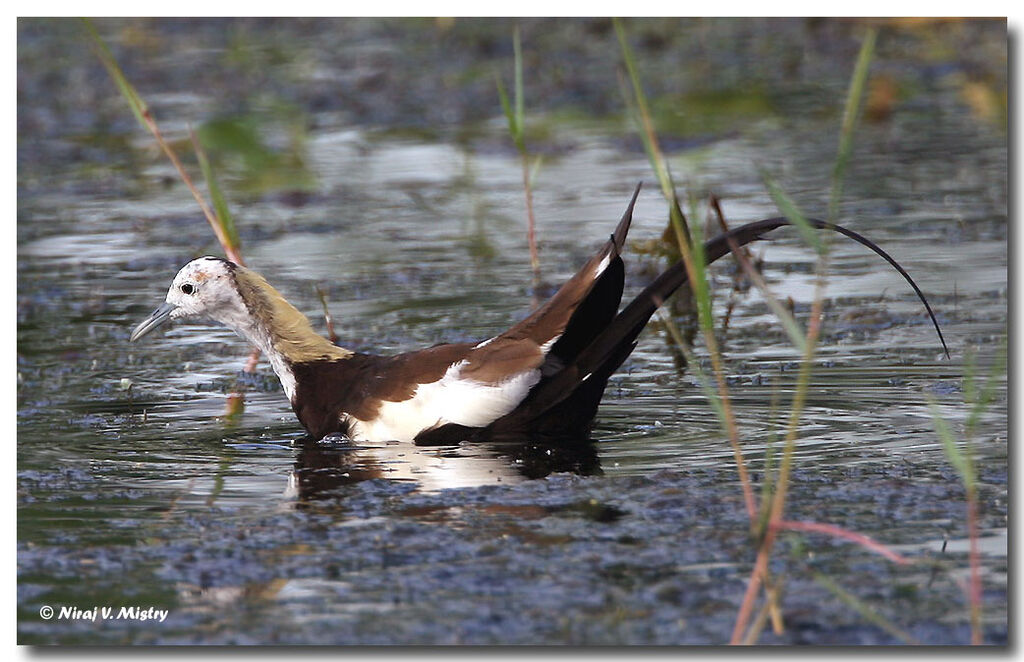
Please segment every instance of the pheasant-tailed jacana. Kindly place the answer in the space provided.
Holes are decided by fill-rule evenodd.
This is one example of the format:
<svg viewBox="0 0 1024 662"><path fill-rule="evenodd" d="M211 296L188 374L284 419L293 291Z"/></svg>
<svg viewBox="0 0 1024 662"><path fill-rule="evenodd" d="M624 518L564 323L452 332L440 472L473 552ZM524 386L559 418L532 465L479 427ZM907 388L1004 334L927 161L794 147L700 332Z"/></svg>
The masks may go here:
<svg viewBox="0 0 1024 662"><path fill-rule="evenodd" d="M595 255L542 306L505 332L478 343L445 344L393 356L358 353L336 346L313 331L308 320L259 274L219 257L202 257L189 262L175 276L164 303L131 333L132 342L170 319L210 318L231 328L267 355L301 424L316 438L339 432L355 440L402 440L425 444L508 438L545 437L585 438L589 433L608 379L635 348L638 336L660 304L688 279L681 261L663 272L619 312L625 269L621 255L639 190L639 185L616 230ZM782 217L748 223L704 243L707 264L730 252L730 240L741 247L790 222ZM925 297L906 271L881 248L857 233L834 224L811 219L812 226L841 233L875 252L901 273L923 303L945 347L940 328Z"/></svg>

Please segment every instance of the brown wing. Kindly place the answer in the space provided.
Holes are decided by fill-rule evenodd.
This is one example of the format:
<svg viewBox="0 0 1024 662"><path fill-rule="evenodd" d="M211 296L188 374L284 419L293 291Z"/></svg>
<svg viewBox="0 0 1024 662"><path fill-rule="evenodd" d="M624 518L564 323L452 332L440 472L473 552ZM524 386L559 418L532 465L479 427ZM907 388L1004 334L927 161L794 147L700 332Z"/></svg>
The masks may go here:
<svg viewBox="0 0 1024 662"><path fill-rule="evenodd" d="M485 365L492 360L492 354L513 352L524 359L522 364L510 364L515 369L533 362L535 368L548 361L563 365L571 360L614 318L621 300L624 278L624 269L620 255L630 226L633 210L641 187L639 183L615 231L601 249L580 268L551 298L527 317L494 339L475 348L467 358L471 364ZM512 345L520 345L514 351Z"/></svg>
<svg viewBox="0 0 1024 662"><path fill-rule="evenodd" d="M616 314L622 296L624 267L620 256L640 188L639 184L614 233L600 250L542 306L507 331L478 345L460 344L443 345L390 357L380 357L358 354L343 360L293 365L299 387L294 406L297 415L311 433L320 435L340 429L343 425L336 422L338 412L344 412L360 420L369 421L376 417L383 402L401 402L413 397L419 385L439 381L453 364L463 362L458 377L485 385L499 385L526 372L539 369L543 375L551 374L570 361L598 335Z"/></svg>
<svg viewBox="0 0 1024 662"><path fill-rule="evenodd" d="M543 305L507 331L472 348L465 356L466 364L461 371L461 376L485 384L497 384L530 370L540 369L540 380L535 389L570 363L611 323L618 311L624 284L624 266L620 256L631 221L633 211L640 189L638 185L626 210L615 231L601 249ZM454 423L421 432L415 439L418 444L447 443L472 436L474 430ZM520 403L529 401L532 391Z"/></svg>
<svg viewBox="0 0 1024 662"><path fill-rule="evenodd" d="M463 360L472 348L469 343L442 345L390 357L385 357L356 353L342 360L302 362L290 364L298 384L292 409L310 434L321 437L332 432L347 432L345 424L338 416L343 413L368 422L376 417L383 401L399 402L411 398L420 384L437 381L453 363Z"/></svg>

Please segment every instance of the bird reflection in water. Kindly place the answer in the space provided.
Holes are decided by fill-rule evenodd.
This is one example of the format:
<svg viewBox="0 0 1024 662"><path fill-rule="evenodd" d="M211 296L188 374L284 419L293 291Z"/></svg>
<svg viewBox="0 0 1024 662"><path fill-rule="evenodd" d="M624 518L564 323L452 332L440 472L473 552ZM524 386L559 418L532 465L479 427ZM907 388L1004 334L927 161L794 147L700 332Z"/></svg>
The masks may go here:
<svg viewBox="0 0 1024 662"><path fill-rule="evenodd" d="M345 486L369 480L384 479L416 483L424 491L481 486L492 484L511 484L563 472L584 476L602 474L595 442L588 440L537 440L525 439L451 446L424 447L397 442L374 443L353 442L342 437L327 437L325 441L306 437L296 442L297 452L294 471L290 474L286 496L302 502L339 497Z"/></svg>

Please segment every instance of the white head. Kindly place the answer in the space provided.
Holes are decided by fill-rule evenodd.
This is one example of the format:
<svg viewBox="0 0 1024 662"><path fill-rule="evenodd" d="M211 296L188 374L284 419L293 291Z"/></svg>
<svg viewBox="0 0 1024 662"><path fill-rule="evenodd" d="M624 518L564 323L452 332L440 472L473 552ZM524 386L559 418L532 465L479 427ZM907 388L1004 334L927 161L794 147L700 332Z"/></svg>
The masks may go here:
<svg viewBox="0 0 1024 662"><path fill-rule="evenodd" d="M237 330L240 322L248 317L247 307L240 294L236 280L236 273L241 267L221 258L206 256L194 260L185 265L174 278L163 304L133 330L130 341L136 340L169 320L207 318L223 323Z"/></svg>
<svg viewBox="0 0 1024 662"><path fill-rule="evenodd" d="M176 275L162 305L135 328L129 339L134 341L169 320L202 318L211 319L227 326L267 354L271 361L304 361L347 358L352 353L331 343L314 331L308 319L292 305L260 275L244 267L220 258L207 256L189 262Z"/></svg>

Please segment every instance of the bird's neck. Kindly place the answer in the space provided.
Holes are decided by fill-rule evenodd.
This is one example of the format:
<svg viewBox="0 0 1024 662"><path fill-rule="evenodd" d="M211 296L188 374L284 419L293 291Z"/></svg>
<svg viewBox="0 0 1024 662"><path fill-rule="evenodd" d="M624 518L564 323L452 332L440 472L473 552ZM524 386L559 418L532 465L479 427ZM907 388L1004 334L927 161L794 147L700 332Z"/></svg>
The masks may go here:
<svg viewBox="0 0 1024 662"><path fill-rule="evenodd" d="M295 381L291 368L295 363L318 361L344 360L352 356L353 352L335 345L314 331L308 319L258 274L240 267L235 274L238 292L244 304L245 314L242 319L233 320L228 324L265 354L281 381L290 400L294 399Z"/></svg>

